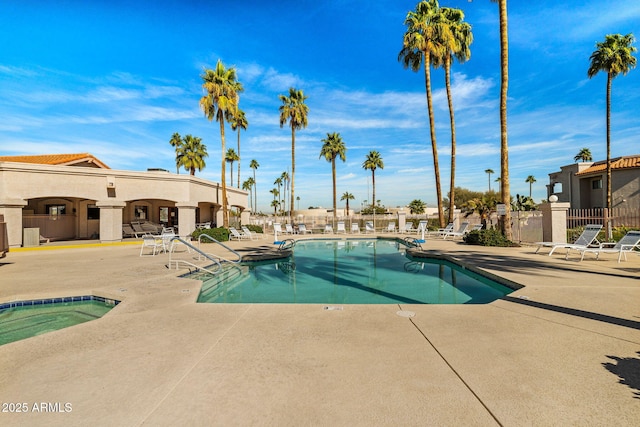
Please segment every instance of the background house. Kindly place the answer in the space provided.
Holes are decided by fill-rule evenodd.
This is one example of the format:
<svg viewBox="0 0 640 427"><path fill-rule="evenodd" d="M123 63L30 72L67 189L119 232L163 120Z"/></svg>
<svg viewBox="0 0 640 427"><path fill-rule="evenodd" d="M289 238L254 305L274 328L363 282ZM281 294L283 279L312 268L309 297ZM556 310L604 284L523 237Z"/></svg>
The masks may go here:
<svg viewBox="0 0 640 427"><path fill-rule="evenodd" d="M556 195L559 202L569 202L571 209L590 209L606 207L607 187L606 160L602 161L578 163L562 166L560 172L549 173L549 183L547 187L547 196ZM611 159L612 208L640 209L640 155L618 157Z"/></svg>

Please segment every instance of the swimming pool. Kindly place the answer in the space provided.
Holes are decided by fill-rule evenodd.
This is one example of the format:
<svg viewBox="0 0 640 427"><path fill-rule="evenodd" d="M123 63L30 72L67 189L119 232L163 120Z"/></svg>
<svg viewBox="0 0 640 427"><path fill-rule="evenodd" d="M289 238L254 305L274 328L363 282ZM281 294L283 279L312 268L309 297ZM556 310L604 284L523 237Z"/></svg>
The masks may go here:
<svg viewBox="0 0 640 427"><path fill-rule="evenodd" d="M0 304L0 345L20 340L65 328L100 318L120 302L90 295L86 296L55 298L13 302Z"/></svg>
<svg viewBox="0 0 640 427"><path fill-rule="evenodd" d="M227 269L221 276L204 281L198 301L206 303L299 303L346 304L482 304L491 302L508 294L514 290L454 263L441 259L411 259L406 256L405 246L396 240L320 240L298 241L289 260L253 263Z"/></svg>

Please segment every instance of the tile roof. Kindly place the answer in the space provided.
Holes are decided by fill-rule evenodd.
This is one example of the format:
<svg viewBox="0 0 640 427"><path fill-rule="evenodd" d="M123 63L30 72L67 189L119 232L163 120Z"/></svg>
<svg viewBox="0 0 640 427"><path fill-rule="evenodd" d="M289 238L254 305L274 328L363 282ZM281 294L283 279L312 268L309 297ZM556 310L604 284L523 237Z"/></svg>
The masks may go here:
<svg viewBox="0 0 640 427"><path fill-rule="evenodd" d="M56 154L34 155L10 156L0 156L0 161L38 164L55 165L78 166L95 167L109 169L109 167L94 156L88 153L77 153L73 154Z"/></svg>
<svg viewBox="0 0 640 427"><path fill-rule="evenodd" d="M636 168L640 168L640 155L634 155L632 156L625 156L611 159L611 169L614 170L629 169ZM594 163L588 168L576 173L577 176L586 175L606 171L607 164L606 160L600 161Z"/></svg>

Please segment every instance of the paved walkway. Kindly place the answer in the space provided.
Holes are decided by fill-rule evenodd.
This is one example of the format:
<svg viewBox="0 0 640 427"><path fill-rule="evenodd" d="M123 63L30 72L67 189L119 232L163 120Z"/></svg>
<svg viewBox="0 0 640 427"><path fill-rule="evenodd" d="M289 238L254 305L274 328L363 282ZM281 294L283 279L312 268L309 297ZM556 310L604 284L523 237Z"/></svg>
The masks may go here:
<svg viewBox="0 0 640 427"><path fill-rule="evenodd" d="M342 310L324 310L322 305L236 304L195 304L200 282L178 278L175 270L166 269L167 255L139 257L139 244L91 247L67 247L63 250L13 251L0 261L0 301L92 293L122 299L122 303L101 319L13 343L0 346L0 425L56 426L301 425L565 426L569 425L638 426L640 418L640 257L635 255L619 265L612 257L600 261L535 254L532 248L475 248L457 242L429 240L425 246L526 286L503 299L487 305L345 305ZM234 248L273 247L267 239L254 242L230 242ZM27 403L27 413L7 413L13 403ZM415 312L414 318L397 315L400 310Z"/></svg>

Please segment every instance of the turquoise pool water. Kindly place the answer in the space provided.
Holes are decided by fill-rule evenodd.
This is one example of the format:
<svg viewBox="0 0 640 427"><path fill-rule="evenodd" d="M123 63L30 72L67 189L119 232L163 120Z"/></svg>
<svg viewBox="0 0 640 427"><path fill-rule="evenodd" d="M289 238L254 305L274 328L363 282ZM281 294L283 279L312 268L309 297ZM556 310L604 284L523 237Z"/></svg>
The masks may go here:
<svg viewBox="0 0 640 427"><path fill-rule="evenodd" d="M204 281L198 301L208 303L299 303L346 304L482 304L491 302L508 294L513 290L447 261L436 259L413 260L406 257L404 245L388 240L336 240L312 241L297 242L292 257L286 261L254 263L228 269L223 276Z"/></svg>
<svg viewBox="0 0 640 427"><path fill-rule="evenodd" d="M17 304L29 304L27 305L15 306L8 308L4 308L0 311L0 345L32 337L38 335L72 326L99 318L112 309L117 302L100 298L64 302L64 298L56 298L61 301L53 303L53 299L47 300L52 302L44 303L43 300L21 302ZM73 298L93 298L91 297L69 297ZM3 304L4 307L9 304Z"/></svg>

